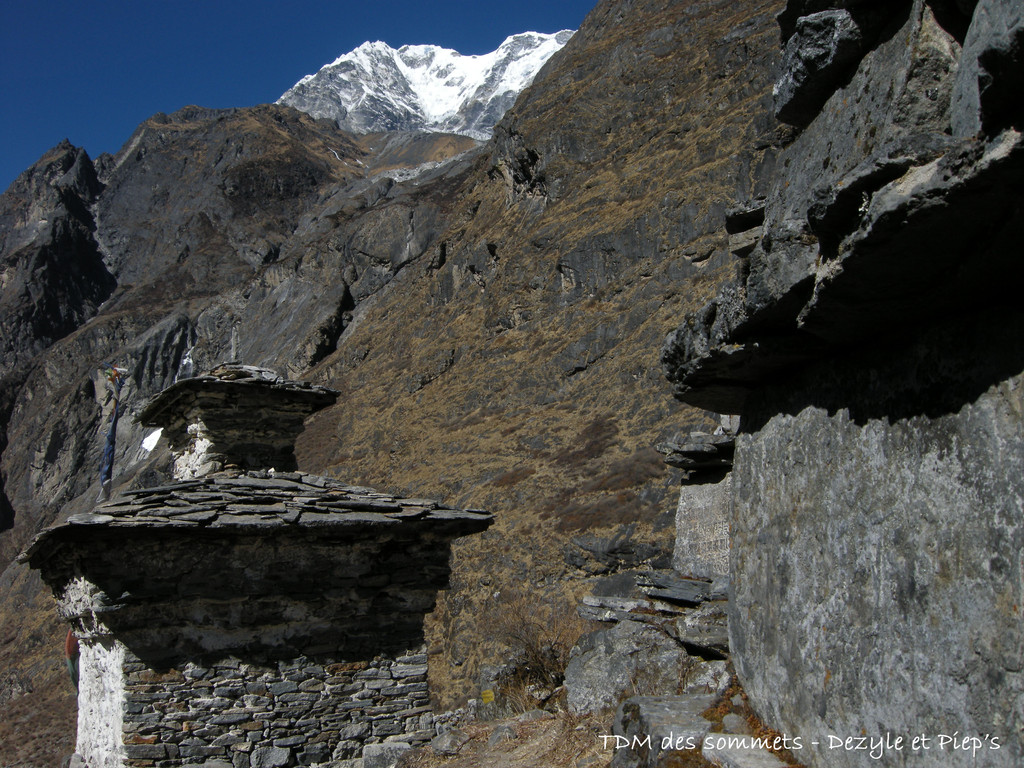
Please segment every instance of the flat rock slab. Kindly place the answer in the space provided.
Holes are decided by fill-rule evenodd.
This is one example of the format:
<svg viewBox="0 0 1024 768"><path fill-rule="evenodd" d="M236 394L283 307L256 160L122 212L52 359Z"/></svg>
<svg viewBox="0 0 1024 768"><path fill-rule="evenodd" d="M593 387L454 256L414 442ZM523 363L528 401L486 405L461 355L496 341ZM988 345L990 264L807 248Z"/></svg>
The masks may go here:
<svg viewBox="0 0 1024 768"><path fill-rule="evenodd" d="M709 600L723 598L712 594L713 586L711 582L696 580L670 575L659 575L652 571L638 582L648 595L661 599L691 605L698 605Z"/></svg>
<svg viewBox="0 0 1024 768"><path fill-rule="evenodd" d="M390 742L386 743L366 745L363 750L362 757L363 768L393 768L401 756L412 748L411 744L404 742Z"/></svg>
<svg viewBox="0 0 1024 768"><path fill-rule="evenodd" d="M670 751L699 748L712 725L701 714L716 702L715 695L689 695L684 696L644 696L628 699L618 708L613 725L613 734L628 741L629 747L617 750L612 763L613 768L654 768L658 763L661 755Z"/></svg>
<svg viewBox="0 0 1024 768"><path fill-rule="evenodd" d="M693 647L702 652L710 652L725 655L729 653L729 635L725 601L706 602L698 608L689 612L674 622L673 636L686 647Z"/></svg>
<svg viewBox="0 0 1024 768"><path fill-rule="evenodd" d="M712 763L723 768L786 768L786 764L773 754L766 750L751 746L732 745L720 741L729 738L726 734L721 734L716 738L712 738L702 751L703 757ZM733 736L732 738L748 742L752 741L752 737L743 737Z"/></svg>

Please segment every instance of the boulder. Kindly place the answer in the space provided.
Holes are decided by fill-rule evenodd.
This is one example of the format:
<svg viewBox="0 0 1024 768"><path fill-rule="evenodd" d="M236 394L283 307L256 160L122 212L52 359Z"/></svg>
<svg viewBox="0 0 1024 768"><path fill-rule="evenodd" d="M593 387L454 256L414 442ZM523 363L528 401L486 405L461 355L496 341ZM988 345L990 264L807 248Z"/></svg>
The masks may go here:
<svg viewBox="0 0 1024 768"><path fill-rule="evenodd" d="M1022 109L1020 95L1024 88L1024 7L1017 3L994 0L981 0L976 7L963 47L953 95L952 114L953 136L970 137L982 131L991 135L1011 125L1021 127Z"/></svg>
<svg viewBox="0 0 1024 768"><path fill-rule="evenodd" d="M493 747L505 742L518 738L515 730L511 725L503 724L496 727L489 737L487 743L488 747Z"/></svg>
<svg viewBox="0 0 1024 768"><path fill-rule="evenodd" d="M613 728L617 748L611 764L613 768L656 768L662 755L670 752L699 750L703 740L711 728L711 723L702 716L703 712L714 704L715 697L710 695L692 695L688 696L643 696L630 698L622 703L616 711Z"/></svg>
<svg viewBox="0 0 1024 768"><path fill-rule="evenodd" d="M456 755L469 740L469 735L463 730L457 728L453 728L433 738L430 742L431 748L438 754L448 756Z"/></svg>
<svg viewBox="0 0 1024 768"><path fill-rule="evenodd" d="M394 768L400 757L413 747L407 742L386 742L379 744L369 744L364 747L362 752L363 768Z"/></svg>
<svg viewBox="0 0 1024 768"><path fill-rule="evenodd" d="M692 661L680 644L655 627L627 620L616 623L613 627L596 631L583 637L572 650L565 674L569 709L578 714L595 712L613 707L626 696L647 692L676 691Z"/></svg>

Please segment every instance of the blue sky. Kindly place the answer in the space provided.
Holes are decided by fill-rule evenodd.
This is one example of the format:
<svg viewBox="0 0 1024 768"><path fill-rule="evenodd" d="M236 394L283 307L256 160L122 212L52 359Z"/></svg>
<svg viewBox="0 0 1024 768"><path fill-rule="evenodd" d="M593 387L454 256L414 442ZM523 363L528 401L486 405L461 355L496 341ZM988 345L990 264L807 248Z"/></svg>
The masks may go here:
<svg viewBox="0 0 1024 768"><path fill-rule="evenodd" d="M405 44L437 44L469 55L493 51L507 36L524 31L553 32L577 27L598 0L517 0L495 3L484 0L389 0L385 1L255 0L0 0L0 190L6 189L14 178L65 137L94 156L119 149L139 123L159 110L169 113L189 104L220 108L272 102L298 80L367 40L382 40L395 47Z"/></svg>

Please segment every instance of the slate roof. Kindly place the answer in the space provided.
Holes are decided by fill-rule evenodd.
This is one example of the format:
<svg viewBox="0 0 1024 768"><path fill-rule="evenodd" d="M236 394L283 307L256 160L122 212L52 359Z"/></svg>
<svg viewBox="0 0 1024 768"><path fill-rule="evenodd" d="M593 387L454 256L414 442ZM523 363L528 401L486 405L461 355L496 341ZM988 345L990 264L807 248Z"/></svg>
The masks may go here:
<svg viewBox="0 0 1024 768"><path fill-rule="evenodd" d="M115 499L97 506L93 512L76 514L37 535L18 559L37 567L59 543L79 541L88 530L90 537L109 531L112 541L122 532L162 531L189 534L243 533L276 534L314 529L319 533L345 532L374 527L382 531L418 521L454 537L485 530L494 518L484 510L452 508L432 499L400 498L367 488L347 485L330 478L302 473L259 470L244 472L222 472L162 486L125 491Z"/></svg>
<svg viewBox="0 0 1024 768"><path fill-rule="evenodd" d="M310 413L333 404L339 395L336 390L302 381L284 379L271 370L250 366L234 364L224 364L207 373L177 381L150 399L136 416L136 420L143 425L157 427L166 426L182 416L180 412L188 404L204 397L230 394L235 397L267 398L283 407L302 407Z"/></svg>

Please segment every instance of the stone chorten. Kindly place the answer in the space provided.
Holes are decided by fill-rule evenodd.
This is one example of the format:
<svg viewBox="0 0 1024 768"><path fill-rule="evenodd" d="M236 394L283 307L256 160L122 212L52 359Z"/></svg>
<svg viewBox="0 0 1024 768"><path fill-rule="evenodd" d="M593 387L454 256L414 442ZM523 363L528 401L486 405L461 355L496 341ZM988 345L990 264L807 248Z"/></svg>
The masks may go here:
<svg viewBox="0 0 1024 768"><path fill-rule="evenodd" d="M457 510L428 499L403 499L296 471L292 444L305 416L335 401L333 390L282 380L265 370L227 365L210 374L178 382L153 399L140 413L142 423L163 426L177 453L176 469L182 480L165 486L135 489L39 534L19 559L40 570L80 643L78 752L90 768L169 768L200 763L228 768L283 768L287 766L355 766L363 755L425 741L434 735L427 687L423 619L448 581L451 540L487 529L493 518L481 510ZM276 469L256 468L258 462L272 462Z"/></svg>
<svg viewBox="0 0 1024 768"><path fill-rule="evenodd" d="M227 364L219 367L207 374L178 381L150 400L136 418L144 426L162 428L175 454L174 477L180 481L226 468L249 469L273 468L285 471L297 469L293 443L302 431L305 419L314 412L335 403L338 392L304 382L280 379L273 371L256 367Z"/></svg>

